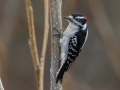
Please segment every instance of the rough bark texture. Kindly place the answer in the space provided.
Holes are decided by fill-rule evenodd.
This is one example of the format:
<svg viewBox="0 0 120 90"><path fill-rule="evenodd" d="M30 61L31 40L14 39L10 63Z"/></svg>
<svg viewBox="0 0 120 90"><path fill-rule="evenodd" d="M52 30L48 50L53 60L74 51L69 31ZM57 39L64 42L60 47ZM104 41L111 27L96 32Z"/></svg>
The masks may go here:
<svg viewBox="0 0 120 90"><path fill-rule="evenodd" d="M59 54L60 51L59 46L59 39L60 37L56 35L51 35L51 67L50 71L51 79L51 88L50 86L51 90L61 90L62 88L63 87L59 84L60 83L56 84L56 74L58 69L60 57L59 56L60 52ZM62 16L61 14L61 10L62 0L51 0L50 3L50 17L51 29L51 33L59 33L53 28L59 29L57 30L62 30L62 20L61 16Z"/></svg>

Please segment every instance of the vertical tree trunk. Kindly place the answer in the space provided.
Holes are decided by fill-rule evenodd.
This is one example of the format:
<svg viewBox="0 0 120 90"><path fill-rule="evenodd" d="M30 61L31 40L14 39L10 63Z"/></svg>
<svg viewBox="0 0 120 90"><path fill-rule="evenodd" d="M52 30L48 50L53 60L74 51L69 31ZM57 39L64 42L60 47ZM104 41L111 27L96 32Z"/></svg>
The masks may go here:
<svg viewBox="0 0 120 90"><path fill-rule="evenodd" d="M56 83L56 74L58 69L60 54L59 56L60 52L59 54L60 51L59 46L59 39L60 37L56 35L51 35L51 70L50 68L51 81L50 86L51 84L50 90L62 90L62 86L58 83L57 85ZM57 30L62 30L62 20L61 16L62 18L61 11L62 0L50 0L50 16L51 30L51 34L54 33L59 33L53 28L59 29Z"/></svg>

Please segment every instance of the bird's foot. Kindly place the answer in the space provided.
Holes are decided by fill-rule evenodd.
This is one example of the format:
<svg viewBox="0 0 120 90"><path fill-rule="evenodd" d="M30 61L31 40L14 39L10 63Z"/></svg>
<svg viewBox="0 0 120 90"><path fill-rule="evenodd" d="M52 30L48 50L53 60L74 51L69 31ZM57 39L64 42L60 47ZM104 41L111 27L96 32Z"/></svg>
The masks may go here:
<svg viewBox="0 0 120 90"><path fill-rule="evenodd" d="M62 37L63 35L63 30L62 29L52 28L57 31L54 33L52 33L52 35L56 35Z"/></svg>

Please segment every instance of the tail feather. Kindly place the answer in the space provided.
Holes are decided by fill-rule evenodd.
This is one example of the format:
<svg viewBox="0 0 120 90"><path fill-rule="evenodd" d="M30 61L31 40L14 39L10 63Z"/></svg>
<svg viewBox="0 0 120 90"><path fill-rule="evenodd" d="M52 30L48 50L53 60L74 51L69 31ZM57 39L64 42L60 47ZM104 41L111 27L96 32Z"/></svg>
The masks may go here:
<svg viewBox="0 0 120 90"><path fill-rule="evenodd" d="M58 71L59 71L57 75L56 82L57 84L60 79L61 84L62 82L63 76L66 70L66 63L67 65L66 61L62 66Z"/></svg>

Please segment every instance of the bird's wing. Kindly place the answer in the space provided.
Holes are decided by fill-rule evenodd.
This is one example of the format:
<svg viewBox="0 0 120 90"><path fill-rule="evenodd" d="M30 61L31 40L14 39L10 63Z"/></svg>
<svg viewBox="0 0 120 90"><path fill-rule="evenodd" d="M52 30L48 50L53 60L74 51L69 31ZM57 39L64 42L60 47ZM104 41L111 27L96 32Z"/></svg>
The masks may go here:
<svg viewBox="0 0 120 90"><path fill-rule="evenodd" d="M69 46L67 58L66 62L69 63L67 65L69 66L66 66L66 72L70 66L71 65L74 60L75 62L75 60L78 56L80 52L82 47L83 47L85 41L86 33L87 32L79 32L78 34L78 31L75 35L70 38Z"/></svg>

